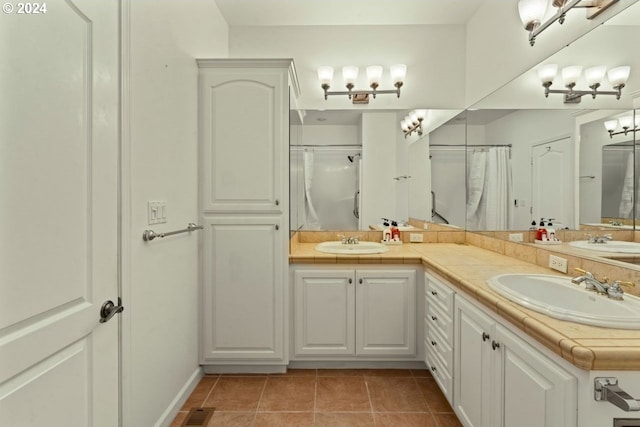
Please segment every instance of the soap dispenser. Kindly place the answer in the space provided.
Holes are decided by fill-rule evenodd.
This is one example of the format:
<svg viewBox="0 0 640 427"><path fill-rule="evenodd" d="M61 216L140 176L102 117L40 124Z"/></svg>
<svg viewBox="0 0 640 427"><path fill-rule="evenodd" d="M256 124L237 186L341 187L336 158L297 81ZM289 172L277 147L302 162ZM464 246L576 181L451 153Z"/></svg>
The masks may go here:
<svg viewBox="0 0 640 427"><path fill-rule="evenodd" d="M384 227L382 235L382 241L385 242L390 242L392 238L391 231L389 227L389 220L385 218L382 218Z"/></svg>

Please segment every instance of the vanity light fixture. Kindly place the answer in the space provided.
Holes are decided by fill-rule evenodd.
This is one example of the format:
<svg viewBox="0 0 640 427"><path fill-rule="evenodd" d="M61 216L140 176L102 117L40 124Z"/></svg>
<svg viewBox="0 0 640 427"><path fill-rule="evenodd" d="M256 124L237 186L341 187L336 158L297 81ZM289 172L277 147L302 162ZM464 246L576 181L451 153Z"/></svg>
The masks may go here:
<svg viewBox="0 0 640 427"><path fill-rule="evenodd" d="M561 24L563 24L568 11L575 8L586 8L586 15L587 19L593 19L619 0L520 0L518 4L518 11L525 28L529 33L529 41L531 46L535 45L536 38L541 32L557 21ZM551 17L543 22L550 3L558 11Z"/></svg>
<svg viewBox="0 0 640 427"><path fill-rule="evenodd" d="M609 134L611 139L616 135L622 134L626 135L630 132L634 132L640 131L640 116L635 116L635 120L631 115L622 117L618 119L614 119L605 121L604 125ZM622 130L616 131L619 127Z"/></svg>
<svg viewBox="0 0 640 427"><path fill-rule="evenodd" d="M400 91L406 76L406 65L402 64L398 64L390 66L390 74L395 90L378 90L383 72L383 67L378 65L367 66L366 70L368 83L371 90L354 90L359 70L357 66L345 66L342 68L343 80L347 91L329 91L333 79L334 67L326 66L322 66L318 68L318 77L320 81L321 87L324 91L324 98L327 99L329 95L348 95L348 98L352 100L354 104L368 104L370 94L375 99L377 94L396 94L399 99Z"/></svg>
<svg viewBox="0 0 640 427"><path fill-rule="evenodd" d="M538 76L542 84L545 89L544 93L546 98L551 93L565 95L564 100L565 103L579 103L583 95L590 95L595 99L597 95L613 95L620 99L622 88L624 88L630 73L630 66L622 66L610 69L607 71L605 66L596 66L586 69L584 73L584 79L591 90L575 90L576 83L582 74L582 66L569 66L562 69L561 72L564 86L568 89L562 90L550 89L557 74L558 66L555 64L547 64L538 69ZM599 90L601 83L604 78L605 74L614 91L605 91Z"/></svg>
<svg viewBox="0 0 640 427"><path fill-rule="evenodd" d="M400 123L401 128L404 133L405 138L415 132L419 135L422 135L422 123L426 117L427 109L417 109L410 112Z"/></svg>

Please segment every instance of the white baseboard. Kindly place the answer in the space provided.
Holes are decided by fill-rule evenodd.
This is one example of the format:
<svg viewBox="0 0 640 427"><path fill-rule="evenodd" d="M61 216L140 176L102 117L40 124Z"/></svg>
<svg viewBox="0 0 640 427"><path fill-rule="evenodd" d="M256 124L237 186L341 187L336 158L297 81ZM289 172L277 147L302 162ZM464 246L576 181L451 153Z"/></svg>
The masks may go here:
<svg viewBox="0 0 640 427"><path fill-rule="evenodd" d="M198 367L190 377L155 424L154 427L169 427L184 404L200 381L204 374L202 367Z"/></svg>

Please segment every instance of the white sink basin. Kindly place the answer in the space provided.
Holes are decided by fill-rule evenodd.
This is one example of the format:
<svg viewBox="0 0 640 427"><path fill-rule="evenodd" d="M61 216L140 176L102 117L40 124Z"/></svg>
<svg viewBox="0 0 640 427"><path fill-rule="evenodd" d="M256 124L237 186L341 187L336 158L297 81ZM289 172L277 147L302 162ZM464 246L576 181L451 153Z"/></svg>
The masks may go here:
<svg viewBox="0 0 640 427"><path fill-rule="evenodd" d="M318 251L326 253L341 254L350 254L354 255L363 254L373 254L386 252L389 249L385 245L380 243L367 241L361 241L357 244L344 244L340 241L328 241L317 244L315 248Z"/></svg>
<svg viewBox="0 0 640 427"><path fill-rule="evenodd" d="M584 289L584 284L578 285L571 283L571 279L562 276L527 274L504 274L492 277L488 282L491 289L508 299L520 305L555 318L590 325L621 329L640 329L640 299L625 293L623 301L617 301Z"/></svg>
<svg viewBox="0 0 640 427"><path fill-rule="evenodd" d="M640 254L640 243L635 242L617 241L608 241L605 243L590 243L585 240L579 241L572 241L568 244L577 248L605 252Z"/></svg>

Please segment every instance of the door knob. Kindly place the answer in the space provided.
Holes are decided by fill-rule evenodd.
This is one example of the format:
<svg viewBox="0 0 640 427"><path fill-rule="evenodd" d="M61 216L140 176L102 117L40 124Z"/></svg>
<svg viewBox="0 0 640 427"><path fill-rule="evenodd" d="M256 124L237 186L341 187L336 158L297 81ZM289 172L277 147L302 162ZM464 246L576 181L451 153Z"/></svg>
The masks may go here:
<svg viewBox="0 0 640 427"><path fill-rule="evenodd" d="M113 317L124 310L124 308L121 304L121 298L118 298L118 303L117 307L111 300L106 301L102 306L100 312L100 323L105 323L109 321Z"/></svg>

